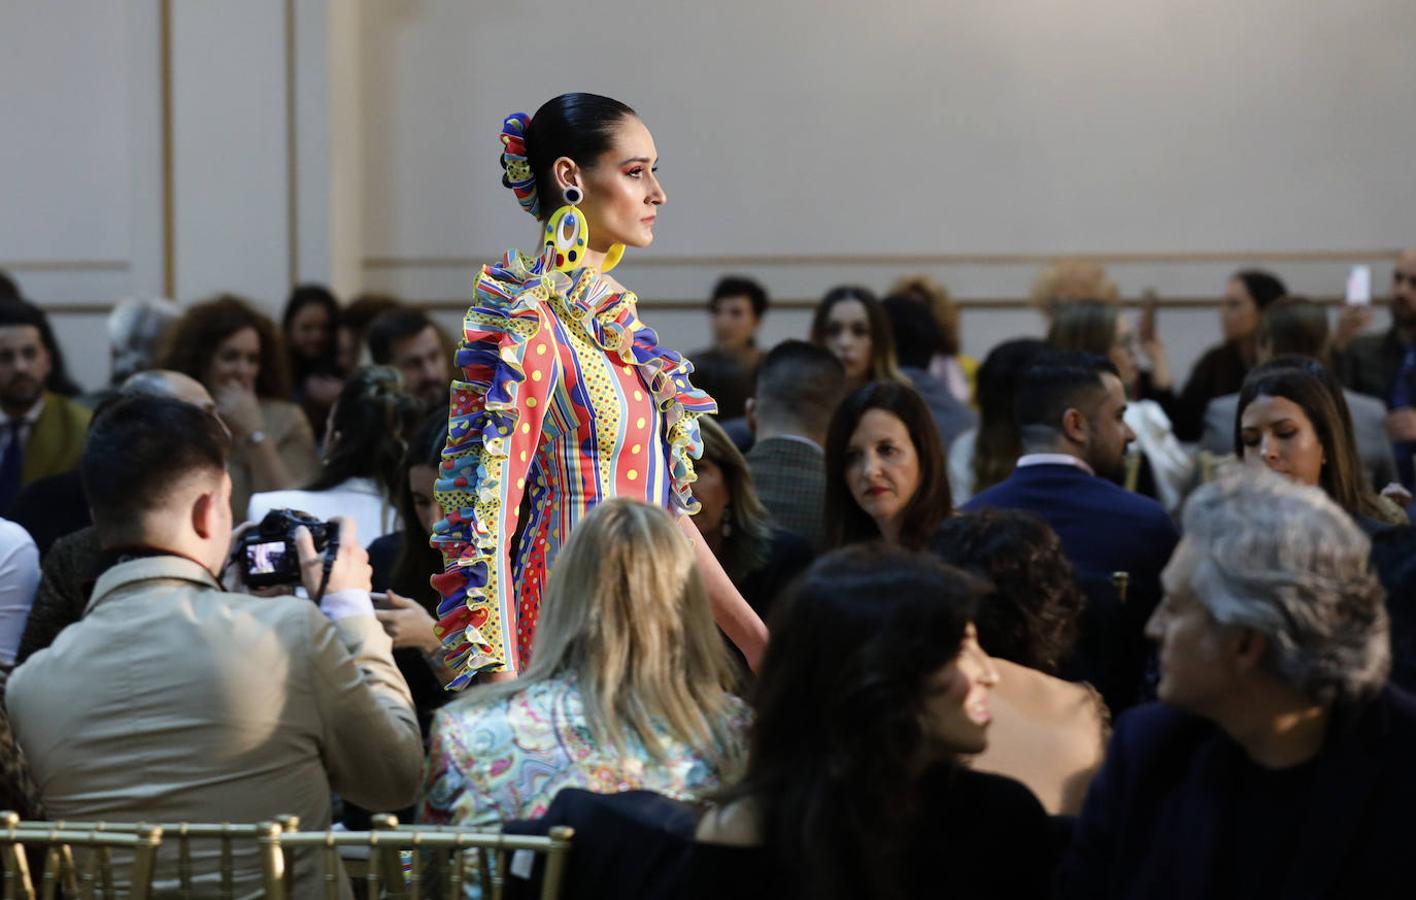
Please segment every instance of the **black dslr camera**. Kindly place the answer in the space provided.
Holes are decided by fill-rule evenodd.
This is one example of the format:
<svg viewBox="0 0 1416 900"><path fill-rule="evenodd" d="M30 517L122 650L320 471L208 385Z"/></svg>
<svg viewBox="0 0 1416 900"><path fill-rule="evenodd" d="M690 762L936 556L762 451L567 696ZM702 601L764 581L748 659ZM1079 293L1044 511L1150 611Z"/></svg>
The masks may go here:
<svg viewBox="0 0 1416 900"><path fill-rule="evenodd" d="M315 550L323 555L326 576L338 550L337 525L323 522L307 513L290 509L276 509L267 513L258 526L243 533L237 553L242 568L243 580L248 587L296 586L301 583L300 565L295 540L295 531L302 526L308 529L313 539Z"/></svg>

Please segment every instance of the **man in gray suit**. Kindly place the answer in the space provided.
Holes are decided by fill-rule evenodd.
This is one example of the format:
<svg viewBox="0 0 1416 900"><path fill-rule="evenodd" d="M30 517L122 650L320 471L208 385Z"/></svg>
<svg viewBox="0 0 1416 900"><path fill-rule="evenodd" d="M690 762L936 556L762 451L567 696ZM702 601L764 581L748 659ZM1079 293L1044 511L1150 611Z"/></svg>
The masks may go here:
<svg viewBox="0 0 1416 900"><path fill-rule="evenodd" d="M805 537L818 550L824 541L823 509L825 488L824 445L826 430L845 389L845 373L839 361L828 351L799 340L788 340L776 346L764 359L758 373L755 396L746 400L747 421L757 440L746 456L757 494L777 525Z"/></svg>
<svg viewBox="0 0 1416 900"><path fill-rule="evenodd" d="M1258 338L1259 363L1281 356L1304 356L1329 365L1329 330L1326 312L1321 305L1302 297L1287 297L1273 302L1264 311ZM1396 478L1396 466L1386 428L1387 409L1377 398L1343 389L1343 395L1350 410L1358 452L1372 488L1379 491ZM1235 453L1234 436L1239 394L1230 394L1210 400L1205 412L1201 449L1221 456Z"/></svg>
<svg viewBox="0 0 1416 900"><path fill-rule="evenodd" d="M259 597L226 591L219 579L231 545L229 434L215 416L178 399L140 396L117 399L92 424L80 470L102 550L115 560L96 583L84 616L12 674L5 699L17 739L30 762L46 811L55 819L164 822L199 821L260 822L284 813L298 815L304 829L325 829L331 821L330 788L363 807L385 810L404 808L416 799L422 761L420 733L407 686L392 661L390 640L373 614L368 560L348 522L340 528L338 554L326 564L303 527L295 534L299 577L317 603L289 596ZM253 841L235 856L240 894L260 888ZM297 894L320 896L316 865L298 865ZM194 872L214 879L216 846L196 848ZM158 880L171 877L174 859L162 855Z"/></svg>

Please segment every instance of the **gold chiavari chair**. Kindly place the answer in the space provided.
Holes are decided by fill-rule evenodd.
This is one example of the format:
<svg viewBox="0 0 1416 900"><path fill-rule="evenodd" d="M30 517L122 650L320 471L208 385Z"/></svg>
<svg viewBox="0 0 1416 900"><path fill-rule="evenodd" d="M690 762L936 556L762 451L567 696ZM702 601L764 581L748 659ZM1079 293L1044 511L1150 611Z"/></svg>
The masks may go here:
<svg viewBox="0 0 1416 900"><path fill-rule="evenodd" d="M555 900L561 892L573 829L554 827L547 837L514 835L452 827L400 826L393 816L376 816L373 830L366 832L310 832L284 831L274 823L268 823L260 839L267 899L288 900L294 877L292 850L315 850L325 897L332 900L340 898L341 850L361 848L369 854L358 877L360 892L369 899L430 897L461 900L470 871L485 900L504 900L509 876L529 877L537 854L546 857L540 900Z"/></svg>
<svg viewBox="0 0 1416 900"><path fill-rule="evenodd" d="M1112 584L1116 591L1119 604L1123 606L1126 604L1129 589L1130 577L1129 572L1123 571L1117 571L1112 573Z"/></svg>
<svg viewBox="0 0 1416 900"><path fill-rule="evenodd" d="M0 853L4 866L3 900L53 900L62 882L65 897L92 900L98 894L110 900L117 897L114 874L113 850L131 852L132 862L124 887L126 896L135 900L145 900L150 897L157 852L163 837L162 827L152 825L134 825L122 831L97 828L79 828L54 822L22 822L15 812L2 812L0 816ZM41 892L37 894L29 868L25 847L43 847L45 866Z"/></svg>
<svg viewBox="0 0 1416 900"><path fill-rule="evenodd" d="M185 900L212 895L212 885L200 883L201 876L195 872L193 844L217 843L218 851L215 891L220 900L232 900L236 894L235 852L238 844L259 844L263 826L258 824L204 823L181 822L152 825L138 823L58 820L53 822L20 823L21 828L118 835L137 835L149 828L159 829L167 846L176 845L177 895ZM68 851L53 852L49 855L56 858L58 865L46 864L43 879L43 900L53 900L55 888L62 883L66 896L70 896L74 886L73 879L66 874L76 871ZM282 815L274 821L281 830L297 830L299 823L299 816Z"/></svg>

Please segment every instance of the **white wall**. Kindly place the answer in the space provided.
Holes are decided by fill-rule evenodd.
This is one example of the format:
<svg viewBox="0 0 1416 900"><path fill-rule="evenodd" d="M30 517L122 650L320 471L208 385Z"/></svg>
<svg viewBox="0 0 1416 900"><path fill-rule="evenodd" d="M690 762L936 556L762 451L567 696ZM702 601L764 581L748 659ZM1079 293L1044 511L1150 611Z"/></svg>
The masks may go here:
<svg viewBox="0 0 1416 900"><path fill-rule="evenodd" d="M1285 0L1055 0L1051 2L786 0L667 6L645 0L603 0L574 27L562 26L564 6L543 0L501 5L443 0L189 0L170 2L174 228L162 228L161 0L0 0L0 241L0 259L30 295L57 311L79 303L85 314L56 320L80 379L96 384L106 375L99 306L126 294L161 294L169 237L179 300L223 289L246 293L275 310L293 279L332 279L341 290L380 289L450 306L438 315L452 322L481 260L532 238L531 225L499 182L497 131L501 118L570 88L607 92L636 106L655 133L669 197L654 248L630 253L621 278L644 297L647 316L669 342L689 349L705 342L699 302L715 278L728 269L758 276L785 305L767 321L767 338L802 334L810 300L846 280L883 288L901 271L928 270L964 299L1022 298L1045 258L1072 253L1104 256L1128 296L1152 286L1169 298L1212 298L1241 261L1269 264L1302 293L1337 294L1351 262L1370 261L1384 286L1394 249L1415 242L1416 55L1408 50L1416 9L1408 0L1295 3ZM1181 371L1217 333L1213 309L1165 309L1161 321ZM1000 338L1040 328L1030 310L966 309L965 349L978 356Z"/></svg>

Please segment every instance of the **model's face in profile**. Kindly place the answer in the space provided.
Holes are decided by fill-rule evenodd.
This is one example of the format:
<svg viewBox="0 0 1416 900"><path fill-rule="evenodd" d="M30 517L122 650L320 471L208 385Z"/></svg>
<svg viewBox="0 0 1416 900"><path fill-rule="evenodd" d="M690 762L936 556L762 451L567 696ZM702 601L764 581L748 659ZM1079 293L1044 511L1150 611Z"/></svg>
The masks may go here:
<svg viewBox="0 0 1416 900"><path fill-rule="evenodd" d="M904 511L919 488L920 474L918 454L906 426L899 417L883 409L867 410L849 439L845 456L846 476L850 493L862 510L874 520L883 535L894 533Z"/></svg>
<svg viewBox="0 0 1416 900"><path fill-rule="evenodd" d="M849 383L862 383L868 376L873 349L868 314L865 305L856 299L845 299L834 304L828 311L825 332L826 347L842 362Z"/></svg>
<svg viewBox="0 0 1416 900"><path fill-rule="evenodd" d="M584 198L581 205L590 224L590 250L603 253L617 242L631 247L646 247L652 244L658 207L666 202L666 195L655 174L659 155L649 130L637 117L629 116L620 120L615 129L610 149L591 166L580 170Z"/></svg>
<svg viewBox="0 0 1416 900"><path fill-rule="evenodd" d="M1242 413L1240 437L1244 462L1251 464L1263 464L1272 470L1304 484L1319 486L1325 457L1321 441L1310 419L1300 405L1286 398L1260 395L1251 402Z"/></svg>
<svg viewBox="0 0 1416 900"><path fill-rule="evenodd" d="M989 693L999 680L997 668L978 643L975 625L969 623L959 654L953 661L928 677L922 705L921 724L930 757L937 759L959 754L975 754L987 748L987 731L992 719L988 704Z"/></svg>

